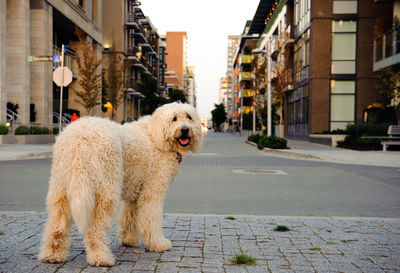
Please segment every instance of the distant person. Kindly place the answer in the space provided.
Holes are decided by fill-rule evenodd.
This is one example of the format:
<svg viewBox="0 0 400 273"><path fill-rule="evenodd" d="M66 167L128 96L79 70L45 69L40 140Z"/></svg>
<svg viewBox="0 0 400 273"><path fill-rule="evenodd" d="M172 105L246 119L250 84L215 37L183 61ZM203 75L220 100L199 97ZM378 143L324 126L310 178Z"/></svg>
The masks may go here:
<svg viewBox="0 0 400 273"><path fill-rule="evenodd" d="M73 113L71 117L71 122L72 122L76 121L79 117L76 113Z"/></svg>

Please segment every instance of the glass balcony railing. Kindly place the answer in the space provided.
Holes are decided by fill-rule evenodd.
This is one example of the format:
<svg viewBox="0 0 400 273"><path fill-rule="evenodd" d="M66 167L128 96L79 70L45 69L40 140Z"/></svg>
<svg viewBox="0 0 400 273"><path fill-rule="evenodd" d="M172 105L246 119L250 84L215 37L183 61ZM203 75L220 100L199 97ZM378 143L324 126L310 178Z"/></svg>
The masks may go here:
<svg viewBox="0 0 400 273"><path fill-rule="evenodd" d="M239 65L244 64L250 64L252 61L252 55L241 55L239 61Z"/></svg>
<svg viewBox="0 0 400 273"><path fill-rule="evenodd" d="M245 81L252 80L252 73L250 72L240 72L239 77L239 82L241 81Z"/></svg>
<svg viewBox="0 0 400 273"><path fill-rule="evenodd" d="M383 35L375 39L374 44L374 71L381 69L379 68L388 67L400 63L400 26L387 32Z"/></svg>

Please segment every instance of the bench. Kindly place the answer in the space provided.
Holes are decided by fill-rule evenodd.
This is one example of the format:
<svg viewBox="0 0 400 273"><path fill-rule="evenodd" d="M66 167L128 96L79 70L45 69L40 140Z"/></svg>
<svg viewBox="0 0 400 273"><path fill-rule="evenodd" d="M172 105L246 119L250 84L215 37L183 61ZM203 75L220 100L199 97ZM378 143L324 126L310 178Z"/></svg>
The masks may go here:
<svg viewBox="0 0 400 273"><path fill-rule="evenodd" d="M387 145L400 145L400 125L390 125L388 129L388 137L382 138L381 139L380 137L381 143L383 146L383 151L386 151Z"/></svg>
<svg viewBox="0 0 400 273"><path fill-rule="evenodd" d="M400 145L400 125L390 125L388 128L388 133L387 131L388 136L365 136L361 138L376 138L380 140L383 147L383 151L386 151L388 145Z"/></svg>

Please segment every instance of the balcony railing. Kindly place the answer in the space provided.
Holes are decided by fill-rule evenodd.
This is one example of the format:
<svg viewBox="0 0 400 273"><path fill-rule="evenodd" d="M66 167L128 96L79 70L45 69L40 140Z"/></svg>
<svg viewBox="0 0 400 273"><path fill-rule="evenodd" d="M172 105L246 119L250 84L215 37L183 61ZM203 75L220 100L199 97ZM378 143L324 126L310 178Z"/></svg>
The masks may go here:
<svg viewBox="0 0 400 273"><path fill-rule="evenodd" d="M252 55L241 55L239 61L239 65L244 64L250 64L252 61Z"/></svg>
<svg viewBox="0 0 400 273"><path fill-rule="evenodd" d="M387 32L383 35L379 37L374 40L374 72L384 67L388 67L400 63L400 26Z"/></svg>
<svg viewBox="0 0 400 273"><path fill-rule="evenodd" d="M247 81L252 80L252 73L250 72L240 72L239 77L239 82L242 81Z"/></svg>

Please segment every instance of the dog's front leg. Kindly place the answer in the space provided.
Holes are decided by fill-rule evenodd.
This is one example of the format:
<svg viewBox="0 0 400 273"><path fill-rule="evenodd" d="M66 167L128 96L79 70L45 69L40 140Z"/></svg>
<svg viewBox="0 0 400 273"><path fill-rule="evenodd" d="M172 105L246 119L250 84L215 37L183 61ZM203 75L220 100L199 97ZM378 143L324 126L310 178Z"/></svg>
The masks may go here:
<svg viewBox="0 0 400 273"><path fill-rule="evenodd" d="M162 216L163 206L165 194L165 190L156 189L149 187L141 192L138 202L137 213L137 227L142 238L144 242L147 246L150 251L158 252L162 252L171 249L171 244L170 240L166 239L163 234L162 229Z"/></svg>

